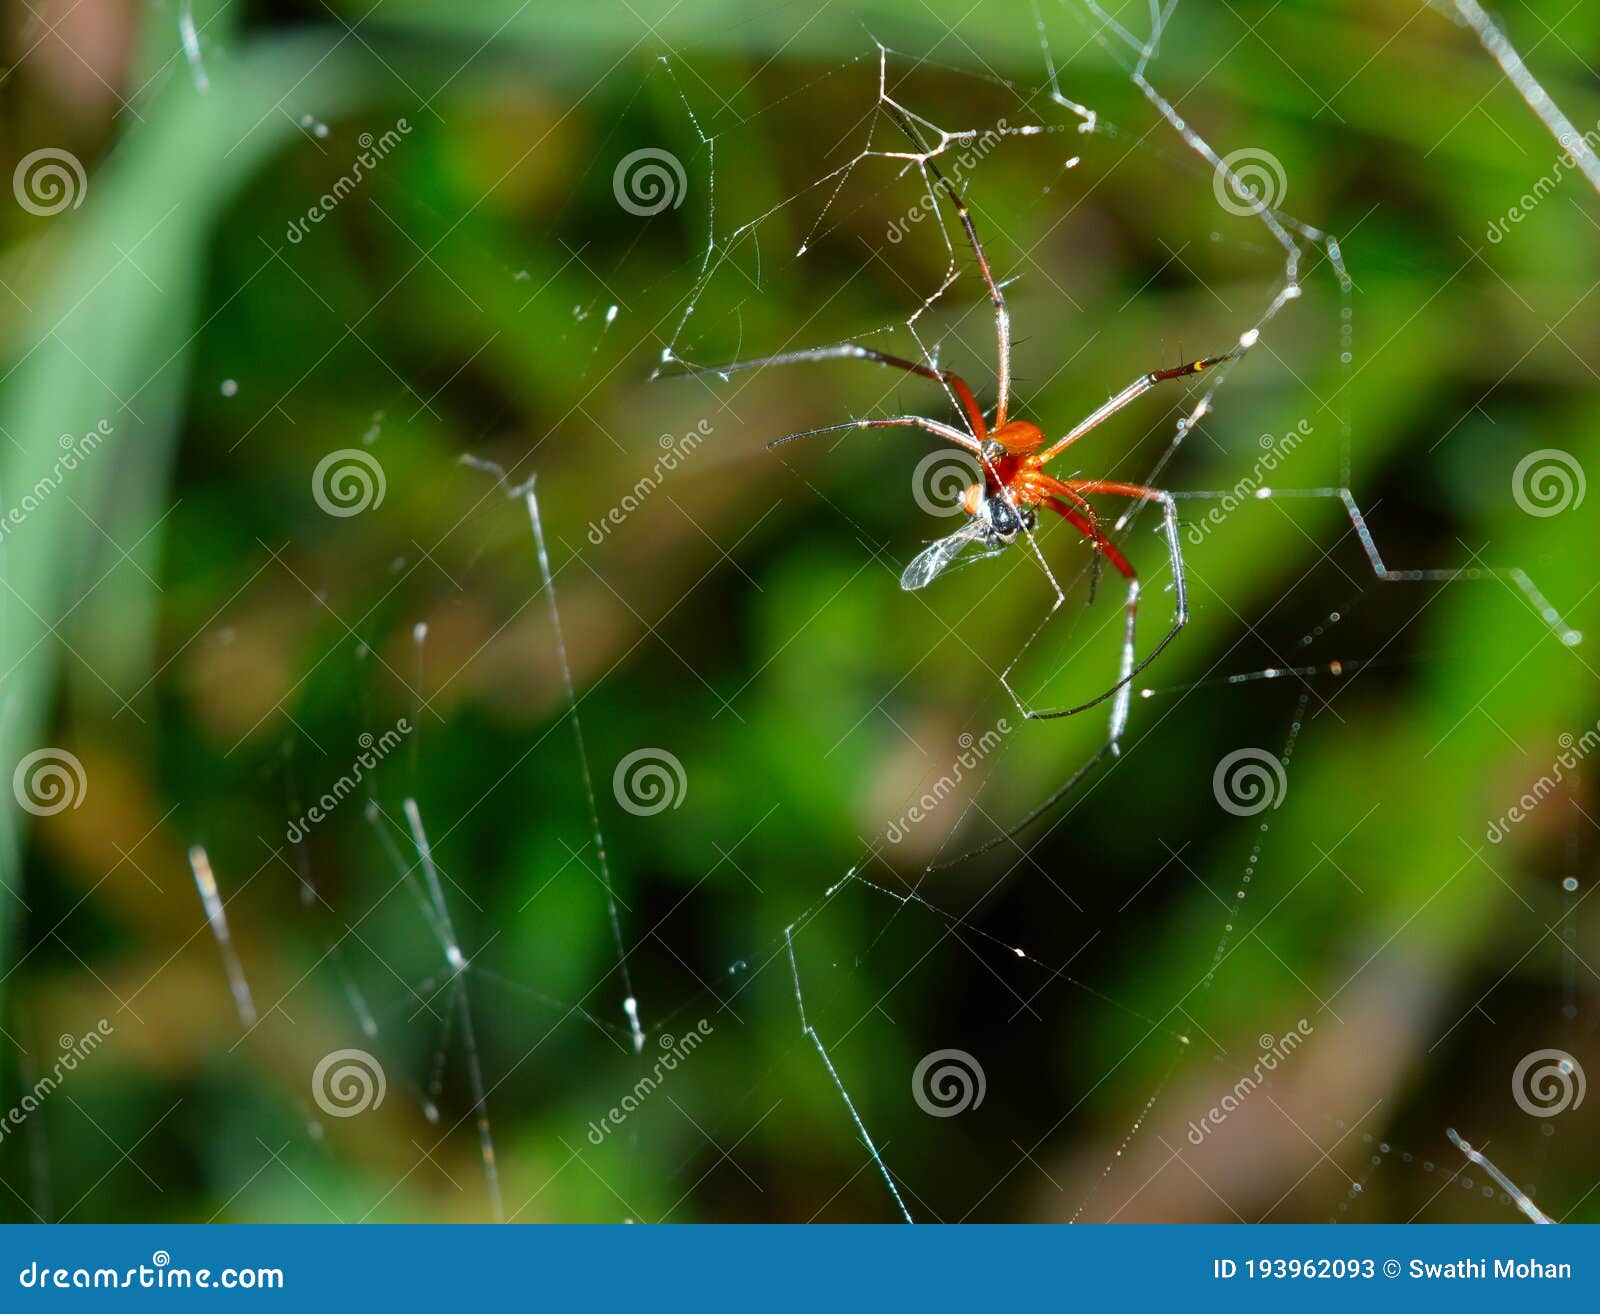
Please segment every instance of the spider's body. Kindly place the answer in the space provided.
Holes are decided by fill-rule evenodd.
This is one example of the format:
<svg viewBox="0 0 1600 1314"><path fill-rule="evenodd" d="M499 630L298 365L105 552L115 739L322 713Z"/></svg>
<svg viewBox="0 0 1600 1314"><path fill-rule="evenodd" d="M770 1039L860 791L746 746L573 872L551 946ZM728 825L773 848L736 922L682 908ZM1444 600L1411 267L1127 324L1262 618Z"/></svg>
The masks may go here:
<svg viewBox="0 0 1600 1314"><path fill-rule="evenodd" d="M1044 466L1089 427L1126 402L1118 397L1061 442L1047 448L1045 431L1025 420L1011 419L988 434L977 424L977 453L984 466L985 480L967 487L961 501L962 510L975 521L952 538L977 541L992 552L1011 544L1022 530L1033 530L1037 508L1046 507L1064 518L1132 584L1138 576L1123 554L1101 533L1094 509L1084 493L1108 493L1159 501L1166 496L1157 490L1110 481L1062 481L1045 472ZM1137 381L1125 394L1143 391L1166 379L1197 374L1231 357L1203 359L1170 371L1152 373ZM930 548L901 577L907 589L926 586L938 572L917 569L935 554ZM940 570L954 558L947 551L938 561ZM950 375L953 385L961 381Z"/></svg>
<svg viewBox="0 0 1600 1314"><path fill-rule="evenodd" d="M1047 496L1037 481L1039 462L1031 455L1046 442L1044 432L1027 421L1013 420L981 440L986 479L968 487L963 494L960 506L968 516L987 519L999 539L1008 546L1021 530L1023 518L1034 510ZM1014 513L1008 518L1004 509L1008 505Z"/></svg>
<svg viewBox="0 0 1600 1314"><path fill-rule="evenodd" d="M1025 420L1012 419L1007 421L988 435L989 440L996 444L1006 456L1021 457L1037 452L1046 443L1046 435L1039 427Z"/></svg>

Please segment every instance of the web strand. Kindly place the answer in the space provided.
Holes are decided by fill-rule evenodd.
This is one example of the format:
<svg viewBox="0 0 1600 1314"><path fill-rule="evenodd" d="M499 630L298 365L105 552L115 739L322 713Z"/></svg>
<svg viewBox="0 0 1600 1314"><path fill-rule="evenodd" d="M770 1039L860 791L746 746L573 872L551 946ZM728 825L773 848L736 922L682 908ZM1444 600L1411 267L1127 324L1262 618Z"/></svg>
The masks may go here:
<svg viewBox="0 0 1600 1314"><path fill-rule="evenodd" d="M244 969L231 935L225 910L206 850L197 844L189 849L189 862L210 928L219 948L240 1022L247 1031L253 1029L259 1019Z"/></svg>
<svg viewBox="0 0 1600 1314"><path fill-rule="evenodd" d="M600 871L598 878L606 897L608 915L624 996L622 1004L636 1055L644 1051L645 1033L641 1022L639 1001L633 986L615 890L598 809L597 799L578 707L577 696L560 618L554 581L533 477L515 488L507 482L505 471L492 463L465 455L461 462L496 475L508 496L522 499L528 515L562 680L567 715L572 727L592 839Z"/></svg>
<svg viewBox="0 0 1600 1314"><path fill-rule="evenodd" d="M803 1034L812 1042L842 1100L871 1159L884 1181L901 1215L908 1224L915 1221L905 1203L889 1169L866 1127L818 1034L807 1019L800 975L793 942L793 924L784 930L785 943L792 971L796 1002Z"/></svg>
<svg viewBox="0 0 1600 1314"><path fill-rule="evenodd" d="M1485 49L1495 60L1518 93L1549 131L1559 145L1571 156L1596 190L1600 192L1600 158L1585 136L1575 126L1528 68L1503 31L1476 0L1450 0L1457 14L1475 33Z"/></svg>
<svg viewBox="0 0 1600 1314"><path fill-rule="evenodd" d="M435 911L435 928L440 934L446 961L450 969L450 988L461 1031L485 1180L496 1221L503 1222L505 1217L499 1178L498 1164L487 1108L487 1095L466 980L468 961L456 937L420 812L414 798L403 800L403 807Z"/></svg>
<svg viewBox="0 0 1600 1314"><path fill-rule="evenodd" d="M1453 1127L1447 1130L1448 1138L1469 1160L1490 1175L1493 1179L1531 1221L1537 1224L1553 1224L1555 1221L1538 1208L1527 1194L1513 1182L1481 1152L1474 1148L1457 1133Z"/></svg>

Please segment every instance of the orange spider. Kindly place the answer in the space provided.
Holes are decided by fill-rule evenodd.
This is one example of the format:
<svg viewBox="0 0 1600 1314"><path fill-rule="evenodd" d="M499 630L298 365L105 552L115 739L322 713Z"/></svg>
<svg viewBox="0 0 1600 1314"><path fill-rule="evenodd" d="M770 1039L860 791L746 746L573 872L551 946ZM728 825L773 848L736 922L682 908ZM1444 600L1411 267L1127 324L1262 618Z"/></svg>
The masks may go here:
<svg viewBox="0 0 1600 1314"><path fill-rule="evenodd" d="M1187 621L1186 587L1174 497L1162 489L1112 480L1059 479L1044 469L1078 440L1160 383L1183 379L1239 358L1255 343L1255 334L1246 334L1231 352L1142 375L1053 443L1034 423L1008 417L1011 371L1010 320L1003 292L994 276L963 197L926 153L900 156L924 168L952 203L975 257L994 309L997 343L997 400L991 424L970 387L958 374L850 343L710 367L690 367L690 373L721 375L773 365L841 359L866 360L942 383L966 422L967 430L917 415L854 420L793 433L767 443L769 449L806 437L854 429L916 427L966 449L980 461L985 478L966 489L960 505L969 518L958 531L929 545L903 571L900 583L905 590L919 590L931 584L971 544L985 556L997 554L1025 536L1054 588L1056 598L1040 629L1066 598L1033 538L1037 509L1042 505L1062 517L1127 580L1126 624L1119 680L1099 695L1076 706L1040 709L1028 706L1011 685L1010 674L1022 652L1001 672L1001 681L1022 714L1031 720L1073 715L1114 697L1109 748L1113 753L1126 725L1131 682L1175 637ZM1161 505L1174 578L1175 615L1169 631L1141 661L1134 660L1140 578L1131 563L1101 528L1090 495L1118 496ZM900 125L917 141L908 122Z"/></svg>

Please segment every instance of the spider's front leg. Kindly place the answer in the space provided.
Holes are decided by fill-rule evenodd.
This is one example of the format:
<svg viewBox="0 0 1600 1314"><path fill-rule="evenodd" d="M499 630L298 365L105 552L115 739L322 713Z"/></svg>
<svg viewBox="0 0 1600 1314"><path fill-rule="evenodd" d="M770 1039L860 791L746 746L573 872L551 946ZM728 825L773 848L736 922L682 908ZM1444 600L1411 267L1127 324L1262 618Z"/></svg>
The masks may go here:
<svg viewBox="0 0 1600 1314"><path fill-rule="evenodd" d="M978 441L948 425L921 416L903 416L845 421L793 433L768 441L764 446L770 451L795 441L809 437L838 432L868 429L902 427L918 428L954 443L981 457L982 447Z"/></svg>
<svg viewBox="0 0 1600 1314"><path fill-rule="evenodd" d="M1141 376L1093 412L1062 438L1038 454L1042 465L1053 460L1079 439L1096 428L1161 383L1185 379L1239 359L1256 344L1259 336L1252 331L1242 336L1238 345L1228 352L1173 368L1151 372Z"/></svg>

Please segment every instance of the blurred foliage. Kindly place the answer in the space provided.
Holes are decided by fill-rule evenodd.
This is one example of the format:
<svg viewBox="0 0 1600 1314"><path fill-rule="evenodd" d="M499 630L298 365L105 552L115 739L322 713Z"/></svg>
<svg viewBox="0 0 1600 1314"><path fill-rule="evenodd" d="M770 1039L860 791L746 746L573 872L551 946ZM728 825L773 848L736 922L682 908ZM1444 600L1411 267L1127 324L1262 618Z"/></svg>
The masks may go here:
<svg viewBox="0 0 1600 1314"><path fill-rule="evenodd" d="M923 873L1042 800L1104 737L1102 713L1025 726L900 846L883 829L1011 706L994 678L1044 614L1049 588L1021 550L905 596L894 580L920 542L947 530L908 495L924 441L897 433L761 451L771 437L877 410L945 415L936 389L847 363L651 382L664 346L706 362L856 338L914 353L906 323L950 261L932 221L887 236L918 202L917 176L881 159L818 187L865 142L876 104L876 38L893 48L894 97L941 129L1044 122L1053 132L1007 140L962 180L1013 306L1021 412L1058 433L1135 375L1231 343L1280 286L1283 258L1259 224L1221 210L1207 172L1066 7L1045 10L1063 90L1112 126L1091 136L1051 101L1031 11L1019 0L834 5L387 3L195 7L209 89L196 88L171 0L64 0L10 18L4 99L8 171L41 146L71 151L89 167L81 207L46 216L1 206L0 501L15 507L73 436L109 419L115 436L0 542L4 763L58 745L84 763L81 807L6 820L5 1107L102 1017L114 1038L0 1146L6 1218L279 1220L489 1218L467 1063L437 943L384 852L416 797L461 938L507 1213L520 1220L893 1219L892 1203L799 1016L786 927L811 1023L918 1218L1086 1219L1514 1219L1464 1173L1443 1132L1454 1125L1556 1214L1594 1217L1593 1103L1545 1121L1517 1109L1510 1073L1527 1051L1560 1047L1595 1072L1592 791L1567 786L1496 847L1484 831L1600 713L1590 645L1569 650L1504 581L1379 584L1335 501L1249 501L1186 556L1194 619L1144 680L1125 752L1028 840L943 873ZM1595 632L1596 498L1544 519L1517 509L1511 472L1529 452L1557 447L1594 466L1599 202L1573 175L1499 242L1485 235L1560 156L1468 32L1409 3L1204 6L1180 6L1151 77L1218 149L1265 148L1284 165L1287 210L1339 236L1354 280L1351 363L1343 365L1339 286L1322 258L1162 478L1171 489L1226 489L1302 420L1314 433L1272 478L1284 488L1337 485L1347 418L1351 483L1391 567L1522 566L1575 627ZM630 1046L622 980L527 518L464 453L537 478L631 979L652 1054L703 1023L712 1036L600 1146L587 1133L649 1068ZM1113 665L1119 591L1060 530L1043 538L1072 594L1022 668L1052 702L1099 690ZM1600 12L1536 0L1503 16L1575 123L1597 122ZM1154 396L1074 449L1084 473L1138 479L1154 465L1186 398ZM964 250L959 281L916 327L989 396L993 323ZM1216 806L1211 773L1229 751L1292 749L1282 807L1244 820ZM206 845L263 1020L244 1037L184 854ZM286 824L402 716L417 728L375 774L379 828L354 796L295 845ZM321 1117L310 1076L324 1054L361 1045L381 1060L389 1096L359 1118ZM943 1048L978 1058L986 1100L958 1118L928 1118L910 1096L918 1060ZM642 746L674 754L688 783L677 807L642 817L615 805L612 771ZM382 465L384 499L360 516L328 516L310 495L318 462L355 447ZM682 204L642 217L617 204L613 171L639 148L668 149L686 169ZM1200 1147L1185 1131L1302 1017L1314 1039ZM1150 576L1141 633L1159 634L1171 597L1149 516L1127 542ZM408 129L326 218L289 237L367 143ZM591 534L683 434L711 432L618 526ZM1339 660L1344 675L1227 684L1226 675ZM349 992L371 1005L379 1035L363 1036Z"/></svg>

